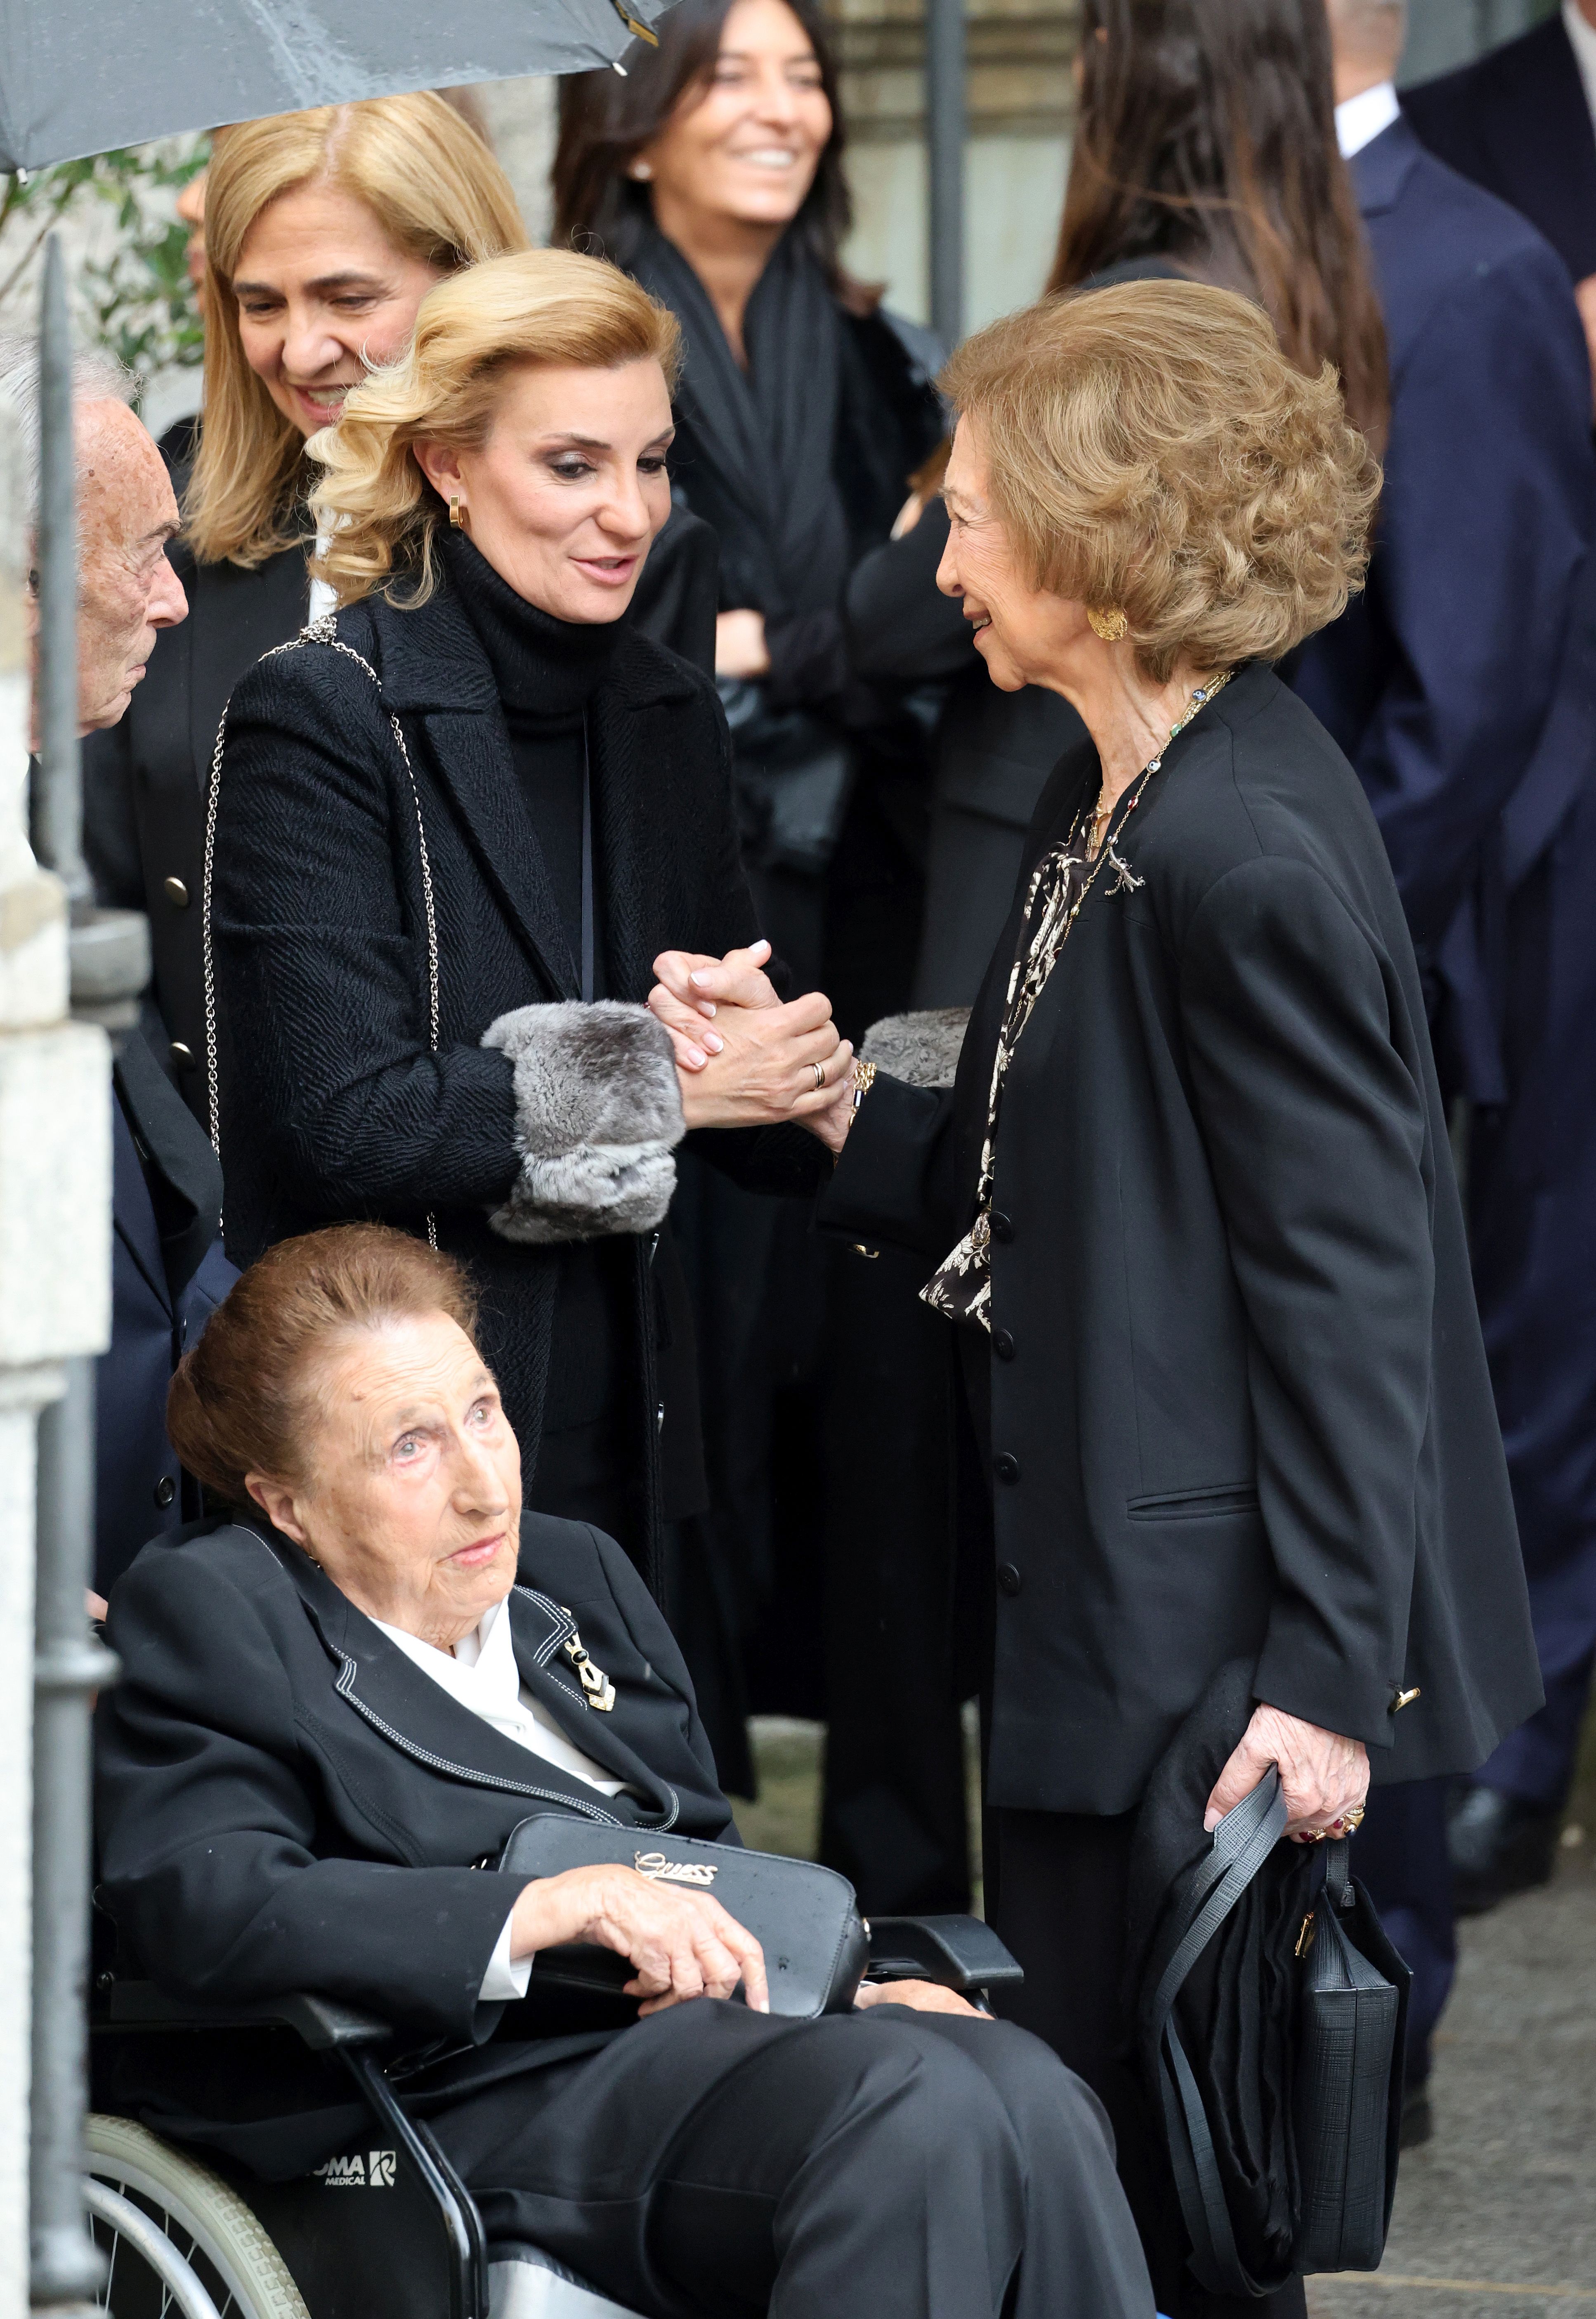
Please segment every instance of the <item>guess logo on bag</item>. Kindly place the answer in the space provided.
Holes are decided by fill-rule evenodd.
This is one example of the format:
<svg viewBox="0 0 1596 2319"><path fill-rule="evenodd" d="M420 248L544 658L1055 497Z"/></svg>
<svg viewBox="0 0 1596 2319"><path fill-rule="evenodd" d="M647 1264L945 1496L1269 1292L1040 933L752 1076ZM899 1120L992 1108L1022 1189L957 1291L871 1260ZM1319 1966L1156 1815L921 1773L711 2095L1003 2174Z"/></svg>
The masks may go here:
<svg viewBox="0 0 1596 2319"><path fill-rule="evenodd" d="M712 1884L718 1872L717 1864L671 1861L661 1852L640 1852L634 1854L636 1869L641 1873L653 1880L708 1888Z"/></svg>

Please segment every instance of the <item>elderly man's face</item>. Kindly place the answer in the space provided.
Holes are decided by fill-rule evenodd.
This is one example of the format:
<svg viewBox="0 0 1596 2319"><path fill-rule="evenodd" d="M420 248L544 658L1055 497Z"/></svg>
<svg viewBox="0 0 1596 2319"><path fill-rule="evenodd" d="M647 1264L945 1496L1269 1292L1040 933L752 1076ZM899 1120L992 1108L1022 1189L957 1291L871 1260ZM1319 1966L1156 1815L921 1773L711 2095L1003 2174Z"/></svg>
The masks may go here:
<svg viewBox="0 0 1596 2319"><path fill-rule="evenodd" d="M167 472L153 440L131 411L116 401L98 401L80 405L76 415L79 521L78 707L80 733L114 726L126 709L134 686L142 679L157 632L186 618L187 601L166 551L179 528L179 513Z"/></svg>
<svg viewBox="0 0 1596 2319"><path fill-rule="evenodd" d="M962 596L965 615L974 627L976 645L996 686L1010 691L1035 682L1057 690L1057 672L1071 647L1090 633L1083 606L1032 586L991 501L986 457L978 432L967 416L959 421L942 489L950 517L949 540L935 578L943 594Z"/></svg>

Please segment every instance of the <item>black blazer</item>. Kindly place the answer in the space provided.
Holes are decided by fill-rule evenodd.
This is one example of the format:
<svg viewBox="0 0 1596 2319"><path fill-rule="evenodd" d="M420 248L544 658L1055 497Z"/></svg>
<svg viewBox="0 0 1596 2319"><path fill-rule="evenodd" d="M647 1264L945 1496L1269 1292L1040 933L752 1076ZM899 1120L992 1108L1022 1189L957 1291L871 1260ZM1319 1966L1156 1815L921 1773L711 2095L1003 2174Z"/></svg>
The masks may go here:
<svg viewBox="0 0 1596 2319"><path fill-rule="evenodd" d="M1508 203L1531 221L1557 251L1576 282L1596 273L1596 139L1581 72L1559 14L1458 70L1402 92L1402 108L1424 144L1442 161Z"/></svg>
<svg viewBox="0 0 1596 2319"><path fill-rule="evenodd" d="M1258 1698L1370 1745L1380 1779L1471 1768L1540 1698L1511 1507L1412 947L1377 828L1353 771L1305 708L1261 664L1246 668L1168 751L1120 844L1135 889L1094 888L1010 1065L1000 1132L993 1230L991 1410L997 1565L989 1795L998 1805L1112 1814L1132 1807L1181 1719L1227 1659L1256 1657ZM972 1016L952 1092L876 1079L822 1204L822 1221L855 1240L875 1234L940 1260L971 1220L996 1033L1020 922L1017 899ZM1090 744L1062 760L1037 810L1023 870L1066 833L1099 777ZM1398 1716L1397 1692L1417 1685L1423 1695Z"/></svg>
<svg viewBox="0 0 1596 2319"><path fill-rule="evenodd" d="M147 672L119 726L84 742L85 849L101 904L145 910L151 924L154 995L168 1043L163 1060L198 1120L207 1124L202 945L199 921L203 856L203 805L219 726L233 688L263 654L297 634L309 614L309 574L303 551L291 547L249 572L229 563L201 564L182 541L170 557L188 597L189 618L157 637ZM645 565L627 622L712 673L719 556L713 532L681 506L674 507ZM174 482L180 493L186 483L189 438L176 443Z"/></svg>
<svg viewBox="0 0 1596 2319"><path fill-rule="evenodd" d="M481 1340L531 1472L540 1434L559 1250L509 1241L489 1226L520 1170L510 1060L479 1042L494 1019L523 1006L579 998L568 941L514 765L490 663L446 579L423 608L401 612L376 597L339 616L337 633L380 672L382 693L347 654L313 642L260 663L235 690L218 797L213 909L228 1253L242 1267L276 1241L332 1221L373 1217L419 1232L434 1213L441 1246L465 1261L482 1296ZM644 1002L659 951L674 945L718 955L759 932L739 862L725 720L710 680L664 648L630 632L621 638L591 708L597 889L609 997ZM668 1327L657 1306L650 1241L633 1235L636 1468L645 1478L650 1538L660 1520L660 1451L679 1439L695 1391L690 1322L683 1294ZM787 1127L695 1137L706 1158L753 1188L803 1193L817 1180L824 1148L798 1127ZM439 933L440 1051L428 1055L426 922L417 821L419 799ZM416 788L392 736L389 710L402 721Z"/></svg>
<svg viewBox="0 0 1596 2319"><path fill-rule="evenodd" d="M149 1545L114 1591L107 1629L123 1673L100 1701L95 1728L99 1897L122 1935L123 1964L188 2003L247 2004L306 1990L389 2017L411 2046L442 2039L473 2050L447 2080L456 2093L476 2073L533 2067L604 2041L603 2030L568 2042L577 2012L478 2004L478 1990L517 1889L491 1870L513 1827L539 1810L737 1843L677 1644L620 1548L587 1526L527 1513L509 1614L520 1677L571 1740L638 1793L607 1800L499 1733L429 1680L290 1542L266 1529L213 1523ZM257 2088L185 2088L180 2072L135 2052L122 2059L119 2098L271 2173L313 2164L348 2134L347 2089L325 2083L308 2055ZM611 1713L589 1711L564 1652L573 1632L617 1688ZM516 2045L473 2058L495 2030Z"/></svg>

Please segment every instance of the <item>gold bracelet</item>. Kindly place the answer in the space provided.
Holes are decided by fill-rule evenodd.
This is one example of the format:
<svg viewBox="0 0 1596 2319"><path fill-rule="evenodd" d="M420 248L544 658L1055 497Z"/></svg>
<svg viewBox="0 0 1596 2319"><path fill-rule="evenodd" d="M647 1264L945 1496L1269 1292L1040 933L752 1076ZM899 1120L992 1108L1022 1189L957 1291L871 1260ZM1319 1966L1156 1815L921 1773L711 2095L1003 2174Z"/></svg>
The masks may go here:
<svg viewBox="0 0 1596 2319"><path fill-rule="evenodd" d="M879 1066L874 1062L855 1058L852 1064L852 1108L856 1113L873 1084Z"/></svg>

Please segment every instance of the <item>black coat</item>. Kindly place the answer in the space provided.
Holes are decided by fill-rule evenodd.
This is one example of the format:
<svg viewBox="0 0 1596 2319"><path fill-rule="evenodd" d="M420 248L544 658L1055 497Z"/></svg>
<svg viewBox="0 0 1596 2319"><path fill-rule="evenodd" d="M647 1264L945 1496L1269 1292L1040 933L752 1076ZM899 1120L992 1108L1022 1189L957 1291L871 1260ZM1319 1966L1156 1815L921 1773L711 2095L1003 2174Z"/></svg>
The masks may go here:
<svg viewBox="0 0 1596 2319"><path fill-rule="evenodd" d="M295 636L308 617L310 586L305 555L298 546L281 552L251 571L229 563L199 564L185 541L170 552L189 603L188 619L158 636L147 671L119 725L84 742L85 848L101 904L146 911L151 923L154 996L168 1044L164 1059L195 1116L204 1124L207 1112L200 902L203 849L203 805L218 729L231 690L262 654ZM628 618L633 626L712 672L718 556L713 533L678 506L651 551ZM187 483L189 438L165 438L179 492Z"/></svg>
<svg viewBox="0 0 1596 2319"><path fill-rule="evenodd" d="M1402 108L1423 142L1439 159L1520 211L1555 248L1576 282L1596 273L1596 139L1582 76L1560 14L1457 70L1402 92Z"/></svg>
<svg viewBox="0 0 1596 2319"><path fill-rule="evenodd" d="M166 1430L166 1400L173 1369L237 1277L219 1246L222 1178L209 1142L140 1033L132 1031L116 1042L113 1112L113 1342L96 1364L96 1531L95 1585L104 1595L152 1533L175 1529L201 1512L198 1486L181 1468Z"/></svg>
<svg viewBox="0 0 1596 2319"><path fill-rule="evenodd" d="M482 1295L482 1341L531 1474L540 1431L559 1250L506 1240L489 1225L520 1172L510 1060L478 1043L490 1024L515 1008L578 997L565 932L521 792L488 658L447 580L420 609L401 611L375 598L338 617L338 634L380 672L383 693L347 654L311 642L258 663L234 692L218 802L213 909L228 1250L241 1265L286 1236L336 1220L374 1217L420 1232L435 1214L440 1245L465 1261ZM718 954L759 933L738 860L725 723L709 679L664 648L630 632L622 636L590 708L597 888L609 997L645 1001L659 951L673 945ZM659 1519L659 1453L691 1462L692 1446L679 1439L695 1389L684 1296L669 1329L655 1308L650 1241L635 1235L635 1407L652 1535ZM754 1188L801 1192L816 1180L823 1148L797 1127L705 1135L704 1155ZM439 1051L428 1054L428 970L417 802L426 831L438 934ZM415 776L414 794L387 712L401 718Z"/></svg>
<svg viewBox="0 0 1596 2319"><path fill-rule="evenodd" d="M1168 749L1119 846L1138 887L1089 896L1010 1065L999 1140L993 1222L991 1409L997 1587L988 1797L1000 1806L1115 1814L1133 1804L1179 1722L1227 1659L1256 1657L1258 1698L1371 1746L1377 1778L1421 1776L1474 1765L1539 1698L1513 1520L1468 1272L1467 1252L1411 944L1377 828L1351 769L1303 706L1262 665L1248 667ZM951 1095L878 1078L857 1119L820 1213L834 1230L900 1241L936 1262L970 1223L996 1033L1020 923L1017 901L976 1006ZM1036 812L1024 868L1065 835L1100 777L1090 744L1062 760ZM1398 1716L1396 1693L1417 1685L1423 1695Z"/></svg>
<svg viewBox="0 0 1596 2319"><path fill-rule="evenodd" d="M122 1965L192 2004L251 2004L305 1989L389 2017L412 2046L440 2038L474 2049L499 2029L518 2042L455 2063L448 2086L564 2057L576 2011L479 2004L478 1992L515 1892L478 1863L493 1862L519 1820L544 1809L736 1843L678 1647L620 1548L586 1526L526 1513L518 1583L508 1606L521 1679L571 1740L639 1794L605 1798L500 1734L434 1683L289 1542L266 1530L214 1524L149 1545L115 1590L107 1629L123 1673L99 1704L96 1737L99 1897L123 1936ZM274 2172L306 2168L348 2135L347 2094L306 2058L269 2089L211 2087L209 2114L169 2075L140 2085L136 2049L119 2090L149 2115ZM609 1714L590 1712L561 1652L573 1629L618 1691Z"/></svg>

